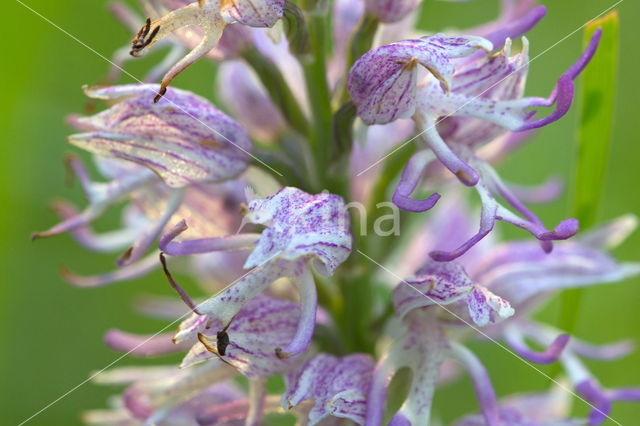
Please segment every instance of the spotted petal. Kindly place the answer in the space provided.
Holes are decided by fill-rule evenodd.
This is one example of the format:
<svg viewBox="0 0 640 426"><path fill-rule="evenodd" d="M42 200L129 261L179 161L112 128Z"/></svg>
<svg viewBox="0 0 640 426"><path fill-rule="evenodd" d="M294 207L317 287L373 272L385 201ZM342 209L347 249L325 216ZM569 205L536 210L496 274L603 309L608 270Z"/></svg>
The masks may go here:
<svg viewBox="0 0 640 426"><path fill-rule="evenodd" d="M311 195L293 187L286 187L274 195L265 199L257 199L250 202L246 219L249 222L266 226L256 247L247 260L246 268L262 265L273 259L297 260L303 258L313 258L320 272L329 275L347 258L351 250L351 235L349 231L349 221L343 200L337 195L323 193L316 195Z"/></svg>
<svg viewBox="0 0 640 426"><path fill-rule="evenodd" d="M282 359L276 355L276 349L286 347L295 336L300 320L300 308L294 303L277 299L263 295L259 295L247 302L243 309L239 311L227 329L225 335L219 333L222 328L220 322L207 315L195 315L181 325L181 330L176 337L176 341L191 341L195 343L182 362L182 367L187 367L214 358L219 358L234 367L244 375L251 378L264 378L288 370L297 362L290 358Z"/></svg>
<svg viewBox="0 0 640 426"><path fill-rule="evenodd" d="M364 423L366 407L366 397L374 366L373 360L369 355L359 354L351 355L341 358L326 354L318 354L301 367L290 372L286 375L287 388L282 397L282 408L289 408L297 405L306 400L313 399L313 407L309 413L309 425L313 426L329 416L349 419L361 425Z"/></svg>
<svg viewBox="0 0 640 426"><path fill-rule="evenodd" d="M429 261L414 277L400 283L394 291L393 296L394 306L399 316L404 317L414 309L436 305L442 306L460 302L459 304L466 304L471 320L480 327L511 316L514 312L509 303L471 280L462 267L452 262L441 262ZM453 313L451 309L446 310Z"/></svg>

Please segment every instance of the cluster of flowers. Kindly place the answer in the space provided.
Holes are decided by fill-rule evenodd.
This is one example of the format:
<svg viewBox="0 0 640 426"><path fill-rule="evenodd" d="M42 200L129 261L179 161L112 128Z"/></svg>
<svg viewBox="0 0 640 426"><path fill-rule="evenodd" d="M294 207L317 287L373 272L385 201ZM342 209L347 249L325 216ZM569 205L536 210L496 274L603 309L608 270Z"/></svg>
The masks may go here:
<svg viewBox="0 0 640 426"><path fill-rule="evenodd" d="M581 358L612 360L631 352L629 341L595 346L531 318L537 307L559 290L618 281L640 273L640 265L615 261L606 252L633 231L636 219L627 216L569 240L579 230L577 221L569 218L550 230L522 203L552 200L559 190L554 182L532 189L505 184L490 166L525 141L533 130L561 119L572 103L575 80L594 54L601 34L597 31L585 52L561 75L549 97L524 97L529 43L524 36L546 13L534 0L503 0L498 20L460 34L411 36L418 0L307 1L300 7L284 0L142 0L146 23L124 4L113 4L114 13L138 33L132 44L118 51L105 85L84 89L89 98L106 101L108 108L92 116L71 116L70 123L81 131L68 141L89 152L105 181L94 182L77 156L67 158L90 203L83 211L62 200L54 205L62 221L36 238L68 232L82 245L97 252L120 252L116 270L97 276L81 276L66 270L64 276L78 286L91 287L131 280L160 267L182 300L145 299L140 311L160 319L183 320L177 332L145 336L112 329L104 338L109 348L145 358L186 351L181 365L117 368L95 376L95 382L128 386L107 410L89 411L84 418L89 424L160 425L261 424L266 413L289 411L303 424L428 425L435 389L466 371L472 379L481 412L460 418L458 425L546 425L600 423L609 415L613 400L640 401L640 389L607 389L584 366ZM527 363L561 363L567 376L557 389L497 399L485 366L463 343L472 338L503 342ZM432 214L402 214L419 224L420 230L388 243L378 237L358 234L344 202L370 203L379 187L403 211L418 213L432 209L441 198L437 192L424 199L412 198L413 193L435 183L449 192ZM233 118L193 93L168 87L174 78L202 56L218 62L218 95ZM156 44L168 47L168 57L152 69L144 84L114 86L127 55L142 56ZM419 136L409 159L393 175L375 161L401 144L414 130ZM126 199L122 229L96 234L89 225L111 206ZM461 193L451 189L456 180L476 189L481 201L480 229L476 232ZM407 394L394 410L385 409L393 376L408 368L412 372ZM500 243L492 229L498 219L529 231L537 240ZM170 273L170 263L197 279L208 298L193 300ZM378 274L365 249L383 243L390 268ZM571 418L571 393L592 407L588 420ZM367 313L365 333L352 342L353 311ZM352 289L362 286L373 301L370 312L360 310ZM283 395L270 395L265 382L273 376L285 377ZM331 56L321 42L324 24L333 23ZM327 122L316 110L326 104L337 119ZM238 385L237 376L248 377L248 392ZM553 107L545 118L536 116L540 107ZM331 140L317 140L324 127ZM546 348L536 352L527 341Z"/></svg>

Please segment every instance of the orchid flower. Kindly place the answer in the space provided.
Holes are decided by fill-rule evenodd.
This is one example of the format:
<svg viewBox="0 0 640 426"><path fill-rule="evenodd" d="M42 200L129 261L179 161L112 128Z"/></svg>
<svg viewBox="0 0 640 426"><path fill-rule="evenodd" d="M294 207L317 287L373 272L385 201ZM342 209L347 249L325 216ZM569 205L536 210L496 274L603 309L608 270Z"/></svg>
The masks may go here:
<svg viewBox="0 0 640 426"><path fill-rule="evenodd" d="M201 41L184 57L173 66L164 76L154 101L157 102L165 93L169 85L174 78L188 67L211 51L219 42L225 28L230 23L236 22L252 27L271 27L282 17L284 4L284 0L235 0L231 1L211 0L199 0L182 5L178 8L155 20L148 19L132 42L131 55L136 56L142 56L156 43L176 31L188 26L197 25L203 33Z"/></svg>
<svg viewBox="0 0 640 426"><path fill-rule="evenodd" d="M364 423L366 404L366 395L369 387L374 365L373 359L369 356L364 354L355 354L340 358L326 354L318 354L308 361L304 365L289 372L286 377L287 389L282 398L282 408L290 409L309 399L313 399L313 405L308 412L309 426L323 423L322 421L330 417L348 419L360 425Z"/></svg>
<svg viewBox="0 0 640 426"><path fill-rule="evenodd" d="M253 268L238 281L215 296L197 305L186 298L186 302L193 307L195 313L203 316L205 323L215 319L220 321L222 328L227 328L241 308L251 299L260 293L276 279L290 277L299 290L302 315L296 334L285 348L276 346L275 350L279 357L286 358L300 353L306 349L313 333L317 304L316 289L311 267L311 263L321 275L332 275L335 270L348 256L351 250L351 241L345 207L341 198L332 194L310 195L296 188L288 187L265 199L253 199L249 202L244 220L248 223L266 226L261 234L242 233L226 237L180 241L172 241L188 227L183 221L161 239L160 247L167 255L182 256L224 250L253 249L244 266L248 269Z"/></svg>
<svg viewBox="0 0 640 426"><path fill-rule="evenodd" d="M402 320L401 332L378 363L369 396L367 424L379 424L389 383L394 374L404 366L412 369L414 377L411 390L404 404L392 419L391 424L418 424L429 412L440 369L445 358L457 359L470 373L478 396L485 424L497 424L514 414L500 409L486 369L471 351L447 336L446 330L478 329L485 326L482 336L501 336L517 356L533 363L545 364L561 361L577 392L595 407L589 420L594 424L606 419L614 400L637 401L639 396L636 389L603 390L577 359L576 354L601 359L611 359L626 354L631 349L626 341L599 348L580 341L572 342L569 335L529 321L527 317L554 291L622 280L640 274L640 265L636 263L617 263L604 252L619 243L635 228L635 221L623 217L575 241L562 243L550 254L541 253L533 242L519 242L483 247L483 253L465 262L465 268L453 262L444 263L429 261L413 277L402 281L393 291L393 303L397 317ZM541 352L531 350L525 339L532 339L546 348ZM451 224L457 219L449 218Z"/></svg>
<svg viewBox="0 0 640 426"><path fill-rule="evenodd" d="M232 180L244 172L248 165L251 143L247 134L241 126L203 99L184 91L172 90L162 102L155 104L152 100L158 86L144 85L85 89L91 98L117 102L108 109L91 117L73 117L72 123L87 132L70 136L69 141L93 154L101 172L111 182L105 183L91 181L88 172L76 156L69 157L69 166L78 178L89 201L89 207L80 212L68 203L58 202L55 206L64 220L47 231L34 234L34 237L47 237L70 231L81 244L100 251L111 251L127 248L117 262L122 268L110 274L85 279L66 272L70 280L84 286L94 286L136 277L157 266L157 252L150 257L142 258L165 228L174 224L175 213L192 218L193 226L204 232L223 233L239 223L227 212L224 191L207 185ZM102 235L95 235L87 226L101 215L106 209L122 199L129 199L135 202L125 211L125 229ZM209 204L215 219L204 219L198 211L201 203Z"/></svg>
<svg viewBox="0 0 640 426"><path fill-rule="evenodd" d="M544 8L535 8L509 28L488 35L486 39L475 36L448 37L440 34L391 44L370 51L355 63L349 74L349 91L363 121L368 124L384 124L400 118L412 116L428 149L416 153L407 164L393 198L398 207L418 213L431 209L439 199L439 193L422 200L413 200L411 195L420 182L427 167L436 159L465 185L475 186L483 205L480 228L469 240L453 251L432 253L432 258L441 261L449 261L459 257L491 231L496 220L502 220L527 230L540 240L544 251L549 252L552 248L551 241L567 239L577 233L578 223L572 219L565 220L552 230L546 229L538 218L522 204L489 166L473 154L477 149L508 131L525 131L541 127L556 121L566 114L572 102L575 79L593 56L600 38L600 32L596 32L584 54L558 80L556 87L548 98L524 98L523 94L528 66L528 41L523 38L523 51L511 57L511 37L519 35L531 28L545 13ZM545 118L534 120L530 108L555 106L555 111ZM486 58L473 55L477 49L489 50L504 43L502 52ZM495 200L495 194L503 197L522 217L508 210ZM430 75L418 85L418 73L421 65ZM456 66L452 59L468 57Z"/></svg>

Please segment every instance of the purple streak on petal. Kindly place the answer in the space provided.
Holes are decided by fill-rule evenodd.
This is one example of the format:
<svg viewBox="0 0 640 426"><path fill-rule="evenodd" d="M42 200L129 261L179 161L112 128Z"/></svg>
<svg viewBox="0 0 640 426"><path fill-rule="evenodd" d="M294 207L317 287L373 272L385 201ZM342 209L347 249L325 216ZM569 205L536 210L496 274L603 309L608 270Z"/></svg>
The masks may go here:
<svg viewBox="0 0 640 426"><path fill-rule="evenodd" d="M168 232L161 237L159 244L160 249L165 253L174 256L188 256L196 254L211 253L211 252L232 250L249 249L253 246L260 236L259 234L239 234L226 237L221 237L207 238L175 242L173 240L182 233L188 229L188 227L185 220L181 220Z"/></svg>
<svg viewBox="0 0 640 426"><path fill-rule="evenodd" d="M366 407L366 396L371 380L374 365L374 361L371 356L363 354L353 354L341 358L323 353L314 356L302 365L290 371L286 376L286 390L281 399L281 407L289 409L306 401L313 400L313 406L308 414L309 424L325 424L329 419L344 418L349 419L358 424L363 424Z"/></svg>
<svg viewBox="0 0 640 426"><path fill-rule="evenodd" d="M78 275L65 268L61 268L60 273L65 280L76 286L83 287L96 287L119 282L132 280L143 276L156 269L159 265L157 259L158 253L154 252L138 262L131 264L127 266L105 274L92 276L84 276Z"/></svg>
<svg viewBox="0 0 640 426"><path fill-rule="evenodd" d="M486 36L486 37L493 45L495 50L503 47L507 38L515 39L525 34L533 28L546 14L546 7L542 6L538 6L522 17L518 19L513 23Z"/></svg>
<svg viewBox="0 0 640 426"><path fill-rule="evenodd" d="M107 346L114 350L138 357L154 357L183 351L187 349L189 345L183 344L174 344L172 340L173 333L165 333L154 335L136 335L114 329L108 331L104 337L104 341Z"/></svg>
<svg viewBox="0 0 640 426"><path fill-rule="evenodd" d="M402 414L400 413L396 413L392 418L388 424L388 426L412 426L411 422Z"/></svg>
<svg viewBox="0 0 640 426"><path fill-rule="evenodd" d="M421 179L429 158L425 156L425 152L418 152L412 156L402 173L400 181L393 195L392 202L405 211L418 212L423 212L432 208L440 198L440 194L436 193L432 194L427 199L418 200L410 198L412 193L418 185Z"/></svg>
<svg viewBox="0 0 640 426"><path fill-rule="evenodd" d="M262 0L258 1L252 0L236 0L232 1L221 2L220 13L227 23L236 21L245 25L258 28L265 27L272 27L283 15L285 0Z"/></svg>
<svg viewBox="0 0 640 426"><path fill-rule="evenodd" d="M610 398L616 401L635 402L640 402L640 388L619 388L617 389L613 389L608 392Z"/></svg>
<svg viewBox="0 0 640 426"><path fill-rule="evenodd" d="M285 358L299 354L305 351L308 347L314 332L316 320L317 304L317 293L314 278L306 266L301 276L297 277L296 282L300 294L299 296L300 300L301 312L296 333L291 341L284 349L278 348L276 350L277 357Z"/></svg>
<svg viewBox="0 0 640 426"><path fill-rule="evenodd" d="M611 401L608 397L605 392L595 381L595 379L587 379L575 385L576 392L589 402L594 407L589 414L589 423L593 425L599 424L606 420L611 410Z"/></svg>
<svg viewBox="0 0 640 426"><path fill-rule="evenodd" d="M128 249L118 258L117 262L118 266L123 267L131 264L140 259L149 248L154 243L174 214L180 207L184 197L184 189L173 190L166 204L165 209L161 215L145 229L138 237L132 246Z"/></svg>
<svg viewBox="0 0 640 426"><path fill-rule="evenodd" d="M513 331L517 334L506 333L505 337L510 347L521 357L532 362L540 364L548 364L556 362L569 342L571 336L567 334L561 334L542 352L537 352L530 349L523 340L518 331Z"/></svg>
<svg viewBox="0 0 640 426"><path fill-rule="evenodd" d="M453 354L463 365L471 377L481 410L483 414L485 421L488 426L498 426L501 424L499 410L494 389L487 371L480 361L470 350L463 346L456 343L451 345Z"/></svg>
<svg viewBox="0 0 640 426"><path fill-rule="evenodd" d="M556 108L548 117L534 121L530 121L517 130L522 131L538 128L554 122L560 119L567 113L571 106L574 95L574 80L588 64L594 55L598 47L602 33L602 29L598 28L594 33L587 47L576 63L575 63L559 78L556 86L551 95L547 100L535 101L532 106L550 106L555 104Z"/></svg>
<svg viewBox="0 0 640 426"><path fill-rule="evenodd" d="M90 228L86 227L80 227L70 231L73 238L82 246L90 250L98 252L110 252L120 250L124 248L132 243L135 235L132 229L122 229L103 234L96 234ZM75 216L81 213L71 203L60 200L56 200L52 203L54 209L61 218L65 220Z"/></svg>
<svg viewBox="0 0 640 426"><path fill-rule="evenodd" d="M390 363L385 363L384 360L377 364L374 370L372 382L368 392L367 402L366 421L365 426L377 426L381 425L386 404L388 389L390 383L393 377L395 371Z"/></svg>
<svg viewBox="0 0 640 426"><path fill-rule="evenodd" d="M416 114L416 120L419 128L423 129L421 137L443 165L449 170L466 186L475 186L478 182L480 177L477 171L470 165L459 157L446 143L439 134L436 125L435 120L425 114Z"/></svg>
<svg viewBox="0 0 640 426"><path fill-rule="evenodd" d="M465 253L491 232L495 223L498 206L494 199L489 194L487 189L481 184L476 187L481 195L482 205L481 217L479 231L472 237L456 249L448 252L442 251L433 251L429 253L430 257L436 261L445 262L451 261L461 256Z"/></svg>

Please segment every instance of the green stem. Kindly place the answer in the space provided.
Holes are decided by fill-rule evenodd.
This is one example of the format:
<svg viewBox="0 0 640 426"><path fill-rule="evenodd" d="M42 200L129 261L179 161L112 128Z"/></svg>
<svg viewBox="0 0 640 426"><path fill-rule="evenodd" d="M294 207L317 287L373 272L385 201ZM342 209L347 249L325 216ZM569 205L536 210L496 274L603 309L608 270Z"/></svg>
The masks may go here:
<svg viewBox="0 0 640 426"><path fill-rule="evenodd" d="M291 91L278 67L269 59L255 48L250 48L244 52L243 57L256 72L275 105L280 109L284 118L288 121L292 128L304 136L309 133L309 124L300 105Z"/></svg>
<svg viewBox="0 0 640 426"><path fill-rule="evenodd" d="M329 87L327 79L326 61L325 57L326 51L326 34L325 30L326 20L324 10L319 6L307 13L307 21L311 50L311 54L302 56L301 60L313 119L311 128L308 133L310 143L319 177L319 185L324 186L327 179L326 173L329 164L332 130L332 112Z"/></svg>
<svg viewBox="0 0 640 426"><path fill-rule="evenodd" d="M576 166L573 207L574 216L579 220L581 230L588 229L596 223L599 209L602 199L606 174L608 156L612 140L614 117L619 46L618 33L619 18L616 10L587 25L583 34L585 47L596 30L602 28L603 32L598 51L583 73L578 84L578 95L579 123L577 137L578 152ZM575 330L579 316L581 302L583 298L583 289L572 289L562 292L559 323L561 328L570 333Z"/></svg>

